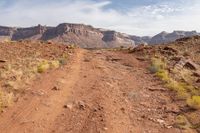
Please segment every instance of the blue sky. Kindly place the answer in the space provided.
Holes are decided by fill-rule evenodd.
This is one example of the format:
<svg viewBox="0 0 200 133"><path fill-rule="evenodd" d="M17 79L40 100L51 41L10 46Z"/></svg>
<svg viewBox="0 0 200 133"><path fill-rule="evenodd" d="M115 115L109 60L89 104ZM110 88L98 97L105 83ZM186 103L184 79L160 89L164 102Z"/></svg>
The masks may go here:
<svg viewBox="0 0 200 133"><path fill-rule="evenodd" d="M64 22L75 23L82 23L91 25L102 28L111 29L126 33L137 35L153 35L157 33L162 31L166 31L170 32L174 30L195 30L200 31L200 0L0 0L0 19L1 17L0 25L11 26L18 26L23 27L36 25L38 24L54 26Z"/></svg>

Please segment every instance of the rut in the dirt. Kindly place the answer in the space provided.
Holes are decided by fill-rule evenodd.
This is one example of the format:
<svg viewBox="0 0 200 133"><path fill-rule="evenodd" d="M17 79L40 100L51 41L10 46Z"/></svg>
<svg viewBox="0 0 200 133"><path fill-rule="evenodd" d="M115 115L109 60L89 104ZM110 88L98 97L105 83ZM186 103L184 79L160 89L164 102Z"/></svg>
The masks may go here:
<svg viewBox="0 0 200 133"><path fill-rule="evenodd" d="M102 132L111 133L180 133L181 130L173 127L172 123L177 114L166 112L166 107L176 107L167 95L167 91L159 85L159 81L146 72L146 64L138 60L132 55L126 53L101 50L95 50L91 51L79 49L73 59L63 68L50 73L44 74L42 78L35 81L33 85L29 89L39 93L27 94L16 105L8 109L0 118L0 130L4 133L51 133L104 133ZM53 87L59 84L59 89L52 90ZM152 86L157 91L152 91ZM43 92L40 96L39 92Z"/></svg>

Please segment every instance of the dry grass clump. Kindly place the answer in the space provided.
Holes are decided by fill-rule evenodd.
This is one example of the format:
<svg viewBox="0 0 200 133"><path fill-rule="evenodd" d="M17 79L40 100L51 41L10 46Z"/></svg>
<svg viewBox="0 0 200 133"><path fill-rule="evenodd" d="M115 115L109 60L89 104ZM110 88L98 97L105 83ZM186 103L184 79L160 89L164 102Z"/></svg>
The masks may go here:
<svg viewBox="0 0 200 133"><path fill-rule="evenodd" d="M38 66L37 69L38 74L39 73L42 73L48 70L50 67L49 63L46 61L41 62Z"/></svg>
<svg viewBox="0 0 200 133"><path fill-rule="evenodd" d="M166 87L176 92L177 94L177 98L180 99L186 99L190 96L186 89L184 84L182 83L180 83L174 80L171 80L170 82L166 84Z"/></svg>
<svg viewBox="0 0 200 133"><path fill-rule="evenodd" d="M56 60L52 61L49 62L51 70L52 69L56 69L60 67L60 62Z"/></svg>
<svg viewBox="0 0 200 133"><path fill-rule="evenodd" d="M151 65L149 68L149 70L152 74L153 73L163 81L165 82L165 86L170 89L176 92L177 92L177 98L180 99L186 99L192 95L196 94L197 93L194 87L193 86L183 82L179 82L172 78L171 78L167 69L165 61L158 58L152 58Z"/></svg>
<svg viewBox="0 0 200 133"><path fill-rule="evenodd" d="M170 76L169 78L169 73L166 69L166 63L164 62L165 61L158 58L152 58L151 65L149 68L149 70L151 73L155 73L154 74L165 82L170 82L171 80Z"/></svg>
<svg viewBox="0 0 200 133"><path fill-rule="evenodd" d="M66 46L70 49L75 49L77 46L74 44L70 44Z"/></svg>
<svg viewBox="0 0 200 133"><path fill-rule="evenodd" d="M158 77L163 81L164 81L166 87L176 92L176 97L179 99L186 100L187 105L191 108L196 110L200 109L200 93L199 89L194 87L189 81L191 80L190 76L186 75L189 73L186 71L183 72L179 71L172 71L177 73L172 73L177 75L175 76L181 76L182 79L182 75L185 80L183 81L179 81L176 79L171 77L168 70L167 71L166 63L162 60L157 58L153 58L151 64L150 68L149 66L149 71L154 74ZM181 117L180 118L181 120Z"/></svg>
<svg viewBox="0 0 200 133"><path fill-rule="evenodd" d="M58 60L61 66L62 65L66 65L67 64L68 56L67 54L63 54L61 58Z"/></svg>
<svg viewBox="0 0 200 133"><path fill-rule="evenodd" d="M2 60L0 64L0 89L0 103L0 108L3 108L9 105L10 105L13 96L15 98L26 92L26 90L33 80L37 78L40 75L37 73L42 73L49 70L50 69L55 69L66 63L68 58L69 53L74 53L73 49L77 46L73 45L67 46L68 45L55 44L53 43L49 44L45 42L33 42L28 40L24 41L21 40L18 42L7 40L7 42L2 42L0 46L1 59L0 60ZM59 60L62 59L62 61Z"/></svg>
<svg viewBox="0 0 200 133"><path fill-rule="evenodd" d="M45 60L40 63L39 64L37 67L37 72L40 73L41 73L45 72L50 69L55 69L60 67L60 61L56 60L50 61Z"/></svg>
<svg viewBox="0 0 200 133"><path fill-rule="evenodd" d="M171 80L169 76L169 75L168 71L167 71L163 69L159 70L157 73L156 71L156 76L163 80L163 81L168 82Z"/></svg>
<svg viewBox="0 0 200 133"><path fill-rule="evenodd" d="M176 117L175 124L178 128L186 129L191 128L191 125L187 119L184 115L179 115Z"/></svg>
<svg viewBox="0 0 200 133"><path fill-rule="evenodd" d="M200 109L200 96L192 96L192 97L187 99L187 105L192 108L195 109Z"/></svg>
<svg viewBox="0 0 200 133"><path fill-rule="evenodd" d="M2 109L11 105L12 105L14 96L13 93L6 93L1 91L0 94L0 110L2 110Z"/></svg>
<svg viewBox="0 0 200 133"><path fill-rule="evenodd" d="M160 71L165 70L163 69L167 66L166 65L163 60L162 60L158 58L152 58L151 61L151 66L148 68L151 73L156 73Z"/></svg>

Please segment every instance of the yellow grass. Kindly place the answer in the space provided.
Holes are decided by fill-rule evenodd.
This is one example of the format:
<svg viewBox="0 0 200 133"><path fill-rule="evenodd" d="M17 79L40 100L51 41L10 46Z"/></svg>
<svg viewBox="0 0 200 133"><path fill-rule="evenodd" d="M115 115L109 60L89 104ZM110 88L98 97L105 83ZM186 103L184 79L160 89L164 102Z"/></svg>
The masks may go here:
<svg viewBox="0 0 200 133"><path fill-rule="evenodd" d="M48 70L50 67L49 63L46 61L44 61L38 65L37 70L39 73L42 73Z"/></svg>
<svg viewBox="0 0 200 133"><path fill-rule="evenodd" d="M200 109L200 96L192 96L192 97L187 99L187 102L188 106L194 109Z"/></svg>

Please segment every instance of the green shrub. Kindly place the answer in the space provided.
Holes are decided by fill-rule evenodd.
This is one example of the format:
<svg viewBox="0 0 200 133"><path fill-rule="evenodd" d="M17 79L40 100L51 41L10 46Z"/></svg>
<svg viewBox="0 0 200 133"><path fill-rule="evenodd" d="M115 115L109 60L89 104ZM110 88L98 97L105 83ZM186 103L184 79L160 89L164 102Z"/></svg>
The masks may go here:
<svg viewBox="0 0 200 133"><path fill-rule="evenodd" d="M188 106L192 108L193 109L200 109L200 96L192 96L192 98L188 98L187 101Z"/></svg>

